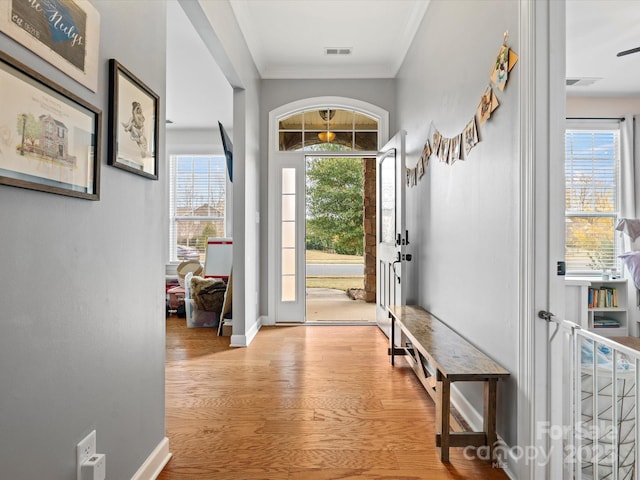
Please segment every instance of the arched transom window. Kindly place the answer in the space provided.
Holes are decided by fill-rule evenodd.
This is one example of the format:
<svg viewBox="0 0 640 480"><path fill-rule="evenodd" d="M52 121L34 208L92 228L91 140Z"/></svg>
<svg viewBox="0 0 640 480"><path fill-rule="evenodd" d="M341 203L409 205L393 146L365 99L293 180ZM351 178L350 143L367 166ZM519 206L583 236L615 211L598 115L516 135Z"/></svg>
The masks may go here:
<svg viewBox="0 0 640 480"><path fill-rule="evenodd" d="M378 151L378 119L354 110L331 108L322 108L300 111L279 120L279 151L298 151L303 150L320 151L324 150L363 151Z"/></svg>

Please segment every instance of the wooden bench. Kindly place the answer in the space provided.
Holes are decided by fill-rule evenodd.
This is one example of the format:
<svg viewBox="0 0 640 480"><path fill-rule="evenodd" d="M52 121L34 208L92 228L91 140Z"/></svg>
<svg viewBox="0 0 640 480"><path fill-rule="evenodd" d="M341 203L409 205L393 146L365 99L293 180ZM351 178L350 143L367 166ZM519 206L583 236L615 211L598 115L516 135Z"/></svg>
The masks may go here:
<svg viewBox="0 0 640 480"><path fill-rule="evenodd" d="M441 461L449 462L449 447L488 446L491 459L497 438L496 431L496 415L497 381L501 378L509 376L509 372L495 362L442 322L419 306L392 306L387 308L391 319L390 353L392 366L396 355L405 355L423 385L436 404L436 446L440 448ZM484 381L484 393L483 432L450 432L450 384L457 381ZM407 339L401 347L396 346L395 329L396 324ZM427 363L433 371L433 375L427 367Z"/></svg>

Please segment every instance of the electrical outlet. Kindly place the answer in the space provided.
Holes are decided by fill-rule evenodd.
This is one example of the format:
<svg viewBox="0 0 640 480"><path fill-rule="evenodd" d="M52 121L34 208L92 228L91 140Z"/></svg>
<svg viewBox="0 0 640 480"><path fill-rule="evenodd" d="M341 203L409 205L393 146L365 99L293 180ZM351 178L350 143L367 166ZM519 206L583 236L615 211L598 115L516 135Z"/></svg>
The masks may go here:
<svg viewBox="0 0 640 480"><path fill-rule="evenodd" d="M88 460L92 456L96 454L96 431L94 430L79 443L77 445L77 480L82 480L82 475L81 468L82 464Z"/></svg>
<svg viewBox="0 0 640 480"><path fill-rule="evenodd" d="M105 480L106 476L105 458L105 454L94 454L86 461L81 465L82 480Z"/></svg>

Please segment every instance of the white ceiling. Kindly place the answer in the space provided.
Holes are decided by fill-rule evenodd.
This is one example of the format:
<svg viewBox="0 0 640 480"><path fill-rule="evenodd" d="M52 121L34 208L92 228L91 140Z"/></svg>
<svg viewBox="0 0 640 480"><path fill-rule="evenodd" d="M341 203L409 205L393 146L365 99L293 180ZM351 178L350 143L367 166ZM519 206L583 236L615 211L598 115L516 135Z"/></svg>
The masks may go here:
<svg viewBox="0 0 640 480"><path fill-rule="evenodd" d="M229 0L262 78L391 78L395 76L429 4L427 0ZM616 58L616 52L640 46L640 0L567 0L567 78L599 78L593 85L568 87L568 95L599 96L640 96L640 53ZM232 125L232 89L192 26L176 0L168 0L167 117L175 123L168 128L217 128L218 119L226 126ZM352 47L353 53L345 57L325 56L325 47Z"/></svg>
<svg viewBox="0 0 640 480"><path fill-rule="evenodd" d="M428 7L429 0L235 0L229 0L260 74L264 79L289 78L390 78L395 77ZM352 54L343 56L325 55L325 49L335 47L352 48Z"/></svg>
<svg viewBox="0 0 640 480"><path fill-rule="evenodd" d="M167 84L166 117L173 122L166 128L175 129L218 128L218 120L230 131L232 124L232 88L215 62L181 7L176 0L167 0Z"/></svg>
<svg viewBox="0 0 640 480"><path fill-rule="evenodd" d="M619 58L615 55L620 51L640 47L640 0L567 0L567 49L566 78L599 78L593 85L581 87L567 87L567 94L578 96L640 96L640 52Z"/></svg>

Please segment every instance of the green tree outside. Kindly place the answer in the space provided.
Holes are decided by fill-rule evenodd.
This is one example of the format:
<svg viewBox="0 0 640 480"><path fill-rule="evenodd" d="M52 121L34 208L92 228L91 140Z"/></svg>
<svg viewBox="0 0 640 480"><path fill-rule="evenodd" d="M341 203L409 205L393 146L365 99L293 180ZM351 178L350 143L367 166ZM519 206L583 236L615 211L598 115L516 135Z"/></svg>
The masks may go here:
<svg viewBox="0 0 640 480"><path fill-rule="evenodd" d="M341 254L363 255L363 168L361 159L347 158L313 158L307 162L307 244L309 248L322 249L329 249Z"/></svg>
<svg viewBox="0 0 640 480"><path fill-rule="evenodd" d="M611 187L607 187L598 182L594 183L590 175L584 174L578 176L572 185L568 185L566 189L566 211L571 212L577 212L575 216L568 217L566 227L566 246L568 259L573 258L579 263L579 258L586 257L583 261L589 269L600 270L607 268L615 268L616 262L614 244L614 217L607 217L589 216L589 214L606 213L615 213L615 190ZM570 268L580 268L579 265L569 265ZM580 216L581 212L586 215Z"/></svg>

